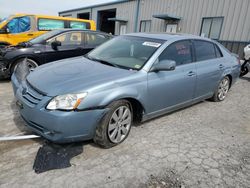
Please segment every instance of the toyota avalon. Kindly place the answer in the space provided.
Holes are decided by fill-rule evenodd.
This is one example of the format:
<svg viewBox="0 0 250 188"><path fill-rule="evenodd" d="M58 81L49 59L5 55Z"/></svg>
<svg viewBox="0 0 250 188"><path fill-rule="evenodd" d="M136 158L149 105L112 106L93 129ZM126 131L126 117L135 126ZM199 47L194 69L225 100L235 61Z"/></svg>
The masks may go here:
<svg viewBox="0 0 250 188"><path fill-rule="evenodd" d="M26 122L28 127L38 134L51 141L61 143L93 139L98 144L106 148L114 146L124 141L129 134L131 127L134 123L142 122L150 119L193 104L206 99L210 99L214 101L223 101L226 97L228 92L239 76L240 72L240 64L238 59L217 42L196 36L181 34L162 34L136 33L116 37L98 47L83 57L72 58L41 66L37 68L27 76L20 76L18 71L12 75L12 84L21 116Z"/></svg>

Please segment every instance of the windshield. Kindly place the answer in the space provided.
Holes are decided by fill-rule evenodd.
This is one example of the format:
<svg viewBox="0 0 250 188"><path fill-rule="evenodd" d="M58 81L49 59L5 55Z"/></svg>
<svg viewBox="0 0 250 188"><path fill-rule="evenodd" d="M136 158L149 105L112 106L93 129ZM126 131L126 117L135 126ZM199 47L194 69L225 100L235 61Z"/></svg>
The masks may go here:
<svg viewBox="0 0 250 188"><path fill-rule="evenodd" d="M37 37L29 41L30 43L34 44L38 44L43 42L44 41L45 41L58 34L62 32L59 30L54 30L49 32L48 32Z"/></svg>
<svg viewBox="0 0 250 188"><path fill-rule="evenodd" d="M141 69L148 60L153 54L161 45L164 41L162 40L153 39L140 37L130 36L119 36L103 44L89 53L87 57L91 59L94 59L101 62L106 62L115 66L122 67L128 69L133 69L137 70Z"/></svg>

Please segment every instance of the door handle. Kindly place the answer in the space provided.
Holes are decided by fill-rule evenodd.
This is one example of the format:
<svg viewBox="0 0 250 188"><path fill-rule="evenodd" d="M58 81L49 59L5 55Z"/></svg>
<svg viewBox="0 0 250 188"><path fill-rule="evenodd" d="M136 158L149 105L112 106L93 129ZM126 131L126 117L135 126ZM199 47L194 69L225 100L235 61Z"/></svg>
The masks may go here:
<svg viewBox="0 0 250 188"><path fill-rule="evenodd" d="M225 66L222 64L220 64L219 67L221 69L223 69Z"/></svg>
<svg viewBox="0 0 250 188"><path fill-rule="evenodd" d="M187 75L191 77L191 76L195 76L197 74L193 71L190 71L190 73L189 71Z"/></svg>

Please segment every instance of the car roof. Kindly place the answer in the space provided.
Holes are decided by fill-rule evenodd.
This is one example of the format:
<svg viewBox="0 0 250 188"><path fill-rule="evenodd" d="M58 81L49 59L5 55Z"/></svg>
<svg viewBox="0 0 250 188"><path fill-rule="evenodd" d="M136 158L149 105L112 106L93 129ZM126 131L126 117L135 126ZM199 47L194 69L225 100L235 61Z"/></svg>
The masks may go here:
<svg viewBox="0 0 250 188"><path fill-rule="evenodd" d="M77 31L90 32L97 33L107 35L113 36L111 34L100 31L98 31L87 29L76 29L65 28L61 29L55 29L61 33L66 32ZM51 30L54 31L56 30Z"/></svg>
<svg viewBox="0 0 250 188"><path fill-rule="evenodd" d="M131 36L142 37L154 39L164 40L166 41L171 39L175 39L179 40L184 39L198 39L202 40L213 41L207 38L194 35L181 33L170 33L162 32L160 33L134 33L126 34L126 36Z"/></svg>

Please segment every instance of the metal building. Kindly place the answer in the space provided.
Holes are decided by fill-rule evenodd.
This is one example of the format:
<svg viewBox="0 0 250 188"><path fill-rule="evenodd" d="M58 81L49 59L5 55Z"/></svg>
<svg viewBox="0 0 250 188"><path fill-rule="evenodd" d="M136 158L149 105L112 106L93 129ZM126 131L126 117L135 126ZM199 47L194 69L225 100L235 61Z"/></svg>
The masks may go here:
<svg viewBox="0 0 250 188"><path fill-rule="evenodd" d="M116 35L133 32L175 32L188 33L208 37L217 40L227 47L230 51L237 53L242 56L243 51L243 47L249 43L250 39L250 0L119 0L111 3L106 3L88 7L83 7L76 9L59 12L59 16L71 17L75 17L95 20L97 24L97 29L103 31L112 33Z"/></svg>

